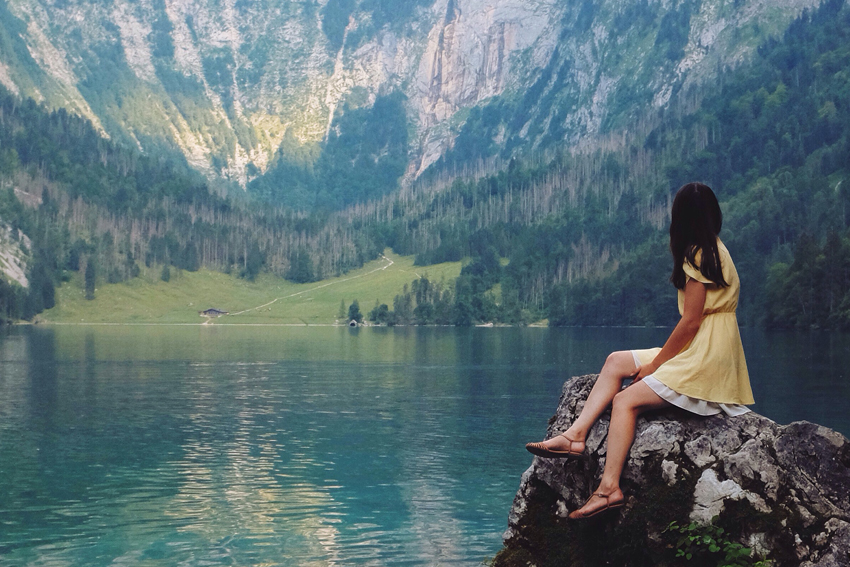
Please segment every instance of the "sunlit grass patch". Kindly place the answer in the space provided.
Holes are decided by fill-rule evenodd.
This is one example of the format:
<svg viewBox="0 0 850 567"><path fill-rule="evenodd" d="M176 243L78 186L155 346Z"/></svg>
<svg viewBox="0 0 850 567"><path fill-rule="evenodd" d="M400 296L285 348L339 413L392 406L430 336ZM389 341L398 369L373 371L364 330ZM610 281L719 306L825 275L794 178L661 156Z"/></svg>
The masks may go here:
<svg viewBox="0 0 850 567"><path fill-rule="evenodd" d="M364 316L378 302L392 306L393 298L415 279L423 276L435 281L453 282L460 272L461 262L452 262L423 267L413 266L413 256L397 256L388 251L385 256L343 276L305 284L295 284L269 274L262 274L253 283L235 276L207 270L192 272L172 270L171 280L165 283L159 279L160 269L150 268L139 277L124 283L98 285L94 300L85 300L81 278L76 278L57 289L57 305L40 316L44 321L58 323L198 324L205 321L198 312L211 308L227 311L228 315L212 319L209 324L335 324L341 303L347 307L356 299Z"/></svg>

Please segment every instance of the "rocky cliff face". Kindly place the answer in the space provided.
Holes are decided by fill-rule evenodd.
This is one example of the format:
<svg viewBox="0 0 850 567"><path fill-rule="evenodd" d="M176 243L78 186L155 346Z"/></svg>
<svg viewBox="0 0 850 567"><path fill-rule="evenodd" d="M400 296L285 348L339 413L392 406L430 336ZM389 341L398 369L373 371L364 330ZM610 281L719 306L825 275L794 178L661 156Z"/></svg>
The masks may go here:
<svg viewBox="0 0 850 567"><path fill-rule="evenodd" d="M9 282L14 282L24 288L30 286L26 275L27 265L30 260L31 242L29 238L19 230L14 230L0 219L0 276Z"/></svg>
<svg viewBox="0 0 850 567"><path fill-rule="evenodd" d="M726 529L720 538L752 548L756 554L773 560L775 566L836 567L850 565L850 441L838 433L804 421L781 426L754 412L734 418L719 417L699 418L677 409L642 418L621 483L628 500L625 509L583 522L566 520L568 512L579 507L598 483L605 461L608 421L607 413L596 425L587 439L588 461L534 458L532 466L525 472L510 515L504 548L493 565L624 565L678 565L684 559L675 557L680 533L667 529L673 520L683 527L694 521L693 534L710 521ZM574 377L566 385L556 414L549 423L548 436L564 431L580 411L597 376ZM702 559L695 555L694 565Z"/></svg>
<svg viewBox="0 0 850 567"><path fill-rule="evenodd" d="M599 129L610 114L633 116L649 104L662 108L681 85L702 81L724 66L739 63L766 35L780 33L795 15L819 0L686 0L679 2L592 0L566 3L553 0L473 0L399 1L397 20L355 1L284 2L229 0L117 0L108 3L77 0L10 0L0 8L0 83L10 90L89 117L104 134L130 142L147 151L175 149L199 170L242 183L266 170L288 129L302 144L323 140L344 103L370 104L378 94L398 89L406 93L413 143L408 175L417 175L448 149L469 107L501 97L528 107L496 134L495 144L514 137L519 145L532 146L547 136L574 141Z"/></svg>

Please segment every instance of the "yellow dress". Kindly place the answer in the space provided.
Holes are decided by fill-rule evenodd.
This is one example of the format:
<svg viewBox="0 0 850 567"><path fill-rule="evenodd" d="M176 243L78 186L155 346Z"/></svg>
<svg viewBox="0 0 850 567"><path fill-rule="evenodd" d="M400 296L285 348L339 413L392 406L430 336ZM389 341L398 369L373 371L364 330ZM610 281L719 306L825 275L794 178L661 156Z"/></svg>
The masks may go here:
<svg viewBox="0 0 850 567"><path fill-rule="evenodd" d="M659 367L647 384L660 395L672 403L696 413L707 415L724 411L732 415L747 412L742 406L754 403L745 359L735 312L738 302L740 283L737 272L728 251L719 238L717 242L723 276L729 286L723 287L715 285L686 260L683 266L687 279L694 279L706 284L706 297L701 324L696 335L682 351ZM662 348L652 348L632 351L635 361L641 365L650 363ZM678 308L681 315L684 307L684 290L678 290ZM699 251L695 260L698 266L701 256Z"/></svg>

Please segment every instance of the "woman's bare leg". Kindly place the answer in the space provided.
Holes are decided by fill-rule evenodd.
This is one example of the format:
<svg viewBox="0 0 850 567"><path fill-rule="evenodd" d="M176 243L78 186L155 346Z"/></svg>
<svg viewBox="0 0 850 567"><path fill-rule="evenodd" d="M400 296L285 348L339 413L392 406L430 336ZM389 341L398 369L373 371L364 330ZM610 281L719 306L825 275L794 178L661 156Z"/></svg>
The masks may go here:
<svg viewBox="0 0 850 567"><path fill-rule="evenodd" d="M609 355L592 389L578 418L563 434L543 442L544 446L549 449L558 450L583 451L586 437L590 429L602 413L608 408L617 393L621 391L623 380L634 374L637 368L634 362L634 357L630 351L618 351Z"/></svg>
<svg viewBox="0 0 850 567"><path fill-rule="evenodd" d="M580 518L600 509L623 500L623 495L619 485L621 475L632 444L634 440L637 418L641 413L654 409L659 409L670 405L643 382L638 382L616 394L613 399L612 414L608 434L607 456L601 482L593 495L606 495L607 497L592 496L584 506L569 516L573 518Z"/></svg>

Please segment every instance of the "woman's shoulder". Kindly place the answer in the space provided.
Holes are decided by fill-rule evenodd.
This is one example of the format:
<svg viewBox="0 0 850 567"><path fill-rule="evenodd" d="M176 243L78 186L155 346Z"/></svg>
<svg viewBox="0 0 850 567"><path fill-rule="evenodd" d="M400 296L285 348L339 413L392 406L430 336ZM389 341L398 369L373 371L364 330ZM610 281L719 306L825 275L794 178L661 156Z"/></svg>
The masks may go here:
<svg viewBox="0 0 850 567"><path fill-rule="evenodd" d="M721 262L725 258L729 258L731 261L731 255L729 251L725 245L719 237L717 239L717 245L718 251L721 257Z"/></svg>
<svg viewBox="0 0 850 567"><path fill-rule="evenodd" d="M704 276L701 271L702 259L702 249L696 248L693 252L693 261L689 260L687 253L684 259L682 268L687 277L706 284L712 283L711 280Z"/></svg>
<svg viewBox="0 0 850 567"><path fill-rule="evenodd" d="M708 278L702 274L702 266L703 252L702 248L696 247L693 252L693 261L690 261L686 254L683 264L683 268L687 276L707 284L714 283ZM729 251L719 237L716 240L716 247L720 262L720 268L724 278L728 283L731 276L731 271L735 270L733 262Z"/></svg>
<svg viewBox="0 0 850 567"><path fill-rule="evenodd" d="M686 254L684 263L693 267L699 270L702 265L703 253L703 248L695 246L693 250L693 261L691 262ZM724 257L731 257L728 250L719 238L716 239L716 244L718 252L722 261Z"/></svg>

